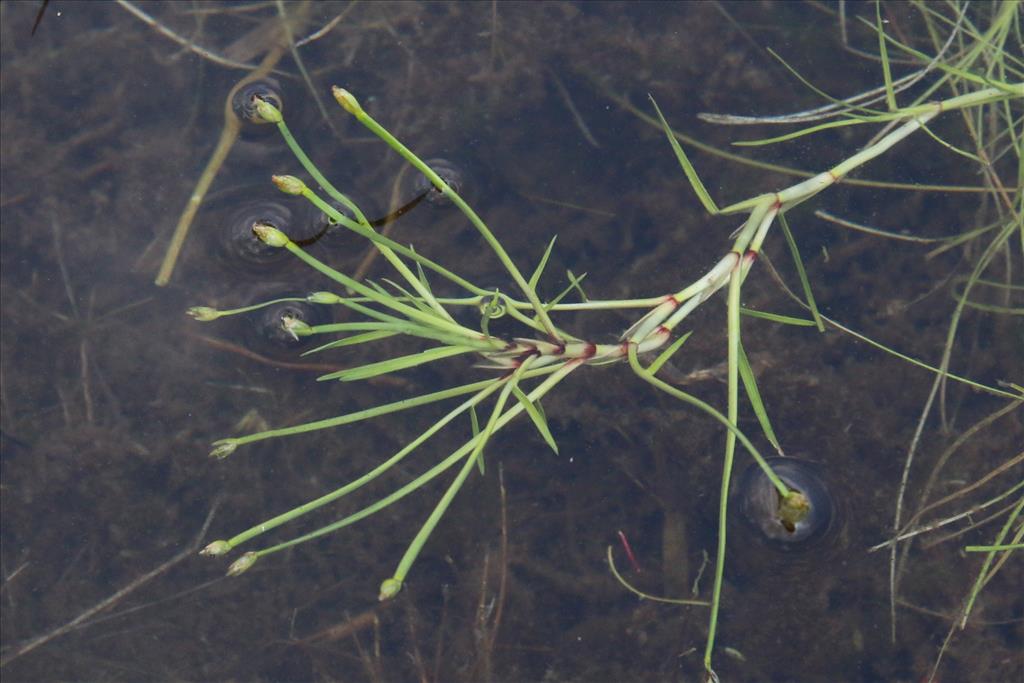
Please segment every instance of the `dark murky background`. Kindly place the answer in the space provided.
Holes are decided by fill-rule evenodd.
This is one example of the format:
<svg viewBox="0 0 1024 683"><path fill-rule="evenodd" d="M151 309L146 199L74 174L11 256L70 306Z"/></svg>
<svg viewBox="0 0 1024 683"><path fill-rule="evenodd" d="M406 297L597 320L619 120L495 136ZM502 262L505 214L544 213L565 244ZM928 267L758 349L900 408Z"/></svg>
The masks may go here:
<svg viewBox="0 0 1024 683"><path fill-rule="evenodd" d="M245 140L218 176L168 288L151 284L171 231L220 133L225 93L245 74L187 52L114 4L54 2L30 38L39 2L1 4L2 70L2 634L5 659L187 549L216 505L207 541L231 534L339 485L367 469L429 425L437 409L242 449L224 462L206 457L214 438L335 415L481 377L460 359L376 385L314 383L322 369L288 367L297 357L266 347L239 319L200 325L183 314L189 305L236 306L273 295L324 288L326 283L292 261L254 273L224 261L213 234L240 205L255 199L279 200L268 174L299 170L274 138ZM544 401L562 455L552 455L528 424L513 425L489 447L487 476L473 476L423 553L399 599L380 606L376 593L442 490L434 485L358 526L263 560L240 579L222 579L227 561L189 556L73 629L3 667L4 680L694 681L700 676L707 610L639 602L611 578L604 554L613 543L627 578L654 594L687 595L704 553L713 554L723 432L712 420L650 390L621 365L583 371ZM797 4L478 4L356 4L328 35L300 50L337 131L325 125L290 56L279 63L289 123L323 169L372 214L383 212L401 163L330 101L328 87L342 83L415 151L464 163L474 204L524 270L531 270L553 233L559 238L542 290L551 297L566 285L565 269L588 274L584 287L593 298L651 296L677 290L720 257L737 222L705 217L661 133L621 108L612 92L648 112L651 92L676 128L718 146L774 131L722 129L698 121L696 113L778 114L821 104L761 48L771 46L804 76L835 96L849 95L881 82L878 66L842 51L834 8ZM725 681L918 681L926 674L982 560L958 549L994 537L996 525L910 553L903 582L896 643L890 642L886 554L865 551L888 535L903 459L932 380L927 373L844 335L745 321L745 344L759 359L761 389L787 452L821 462L838 492L844 527L824 548L783 556L733 529L715 668ZM954 234L985 220L979 195L901 192L841 187L790 216L824 312L914 357L937 363L954 303L949 275L968 273L972 256L956 249L926 261L926 248L842 231L812 216L814 206L887 229L931 236ZM1005 681L1022 677L1022 565L1014 557L981 596L969 628L955 636L940 671L942 680ZM146 3L142 8L197 44L247 63L261 59L260 33L277 13L270 4ZM399 220L395 234L482 284L503 284L500 269L459 215L423 206ZM951 368L988 384L1021 376L1020 324L966 311ZM1019 410L969 438L939 477L937 494L950 493L1009 459L1024 440ZM971 168L920 135L860 174L864 177L977 185ZM950 387L948 432L929 420L911 480L910 511L940 453L1004 401ZM693 155L706 184L721 205L792 183L793 178ZM825 169L865 142L865 131L844 131L750 153L758 158L813 170ZM698 330L676 362L683 373L724 360L724 307L709 302L685 328ZM462 438L454 432L406 463L395 476L315 517L325 523L420 473ZM746 283L747 306L800 314L760 266ZM624 313L562 317L574 333L605 342L629 325ZM364 244L339 236L316 245L318 254L348 272L362 259ZM319 364L353 365L410 348L401 342L314 357ZM305 36L347 8L347 4L318 3L298 35ZM797 283L780 232L765 248L791 284ZM616 543L618 529L629 535L643 572L631 573ZM712 403L724 404L724 385L710 379L688 388ZM898 6L887 8L894 26L910 34L920 26ZM507 552L503 554L499 462L507 491ZM869 51L878 47L872 34L854 27L849 40ZM959 122L942 120L935 129L951 134Z"/></svg>

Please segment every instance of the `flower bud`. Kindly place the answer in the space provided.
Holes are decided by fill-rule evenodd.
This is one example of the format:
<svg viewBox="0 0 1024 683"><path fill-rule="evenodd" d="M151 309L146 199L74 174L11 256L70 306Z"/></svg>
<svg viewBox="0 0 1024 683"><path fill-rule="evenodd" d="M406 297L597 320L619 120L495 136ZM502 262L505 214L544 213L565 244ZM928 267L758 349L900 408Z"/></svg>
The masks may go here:
<svg viewBox="0 0 1024 683"><path fill-rule="evenodd" d="M287 194L296 195L301 195L306 189L305 183L297 177L289 175L272 175L272 181L279 190Z"/></svg>
<svg viewBox="0 0 1024 683"><path fill-rule="evenodd" d="M364 112L361 106L354 96L348 91L343 88L336 86L332 86L332 92L337 102L350 114L358 116Z"/></svg>
<svg viewBox="0 0 1024 683"><path fill-rule="evenodd" d="M187 314L198 321L204 322L213 321L221 316L220 312L213 308L205 306L196 306L188 309Z"/></svg>
<svg viewBox="0 0 1024 683"><path fill-rule="evenodd" d="M393 598L402 589L402 582L395 578L389 578L382 582L378 598L379 601L384 601Z"/></svg>
<svg viewBox="0 0 1024 683"><path fill-rule="evenodd" d="M303 337L309 336L313 334L313 330L311 326L303 320L293 316L287 315L281 318L281 324L286 333L296 341Z"/></svg>
<svg viewBox="0 0 1024 683"><path fill-rule="evenodd" d="M255 222L252 227L252 230L261 241L271 247L283 247L289 242L289 238L280 230L269 224L260 222Z"/></svg>
<svg viewBox="0 0 1024 683"><path fill-rule="evenodd" d="M342 298L334 293L325 291L310 293L306 298L308 302L318 304L338 304L342 302Z"/></svg>
<svg viewBox="0 0 1024 683"><path fill-rule="evenodd" d="M250 551L245 553L229 566L227 573L227 576L238 576L246 571L255 563L258 558L258 553Z"/></svg>
<svg viewBox="0 0 1024 683"><path fill-rule="evenodd" d="M233 439L225 439L214 442L214 448L210 451L210 456L218 459L222 459L232 454L237 449L238 443Z"/></svg>
<svg viewBox="0 0 1024 683"><path fill-rule="evenodd" d="M201 555L210 556L220 556L225 554L233 548L227 540L218 540L209 544L199 552Z"/></svg>
<svg viewBox="0 0 1024 683"><path fill-rule="evenodd" d="M253 104L257 114L264 122L276 124L281 122L283 118L280 110L266 99L256 94L253 98Z"/></svg>

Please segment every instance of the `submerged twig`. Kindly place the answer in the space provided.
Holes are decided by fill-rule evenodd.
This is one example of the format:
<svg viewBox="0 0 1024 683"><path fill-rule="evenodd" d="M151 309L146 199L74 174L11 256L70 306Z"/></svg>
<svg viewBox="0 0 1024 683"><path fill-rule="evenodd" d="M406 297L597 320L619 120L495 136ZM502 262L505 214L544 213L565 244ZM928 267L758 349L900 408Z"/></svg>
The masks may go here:
<svg viewBox="0 0 1024 683"><path fill-rule="evenodd" d="M118 5L156 31L194 53L203 58L225 67L231 68L251 70L259 68L260 65L238 61L221 56L208 49L198 45L177 33L128 0L115 0Z"/></svg>
<svg viewBox="0 0 1024 683"><path fill-rule="evenodd" d="M186 559L193 556L201 545L219 504L218 498L211 507L200 530L193 541L187 547L159 566L134 580L111 595L89 608L67 623L27 642L18 647L10 654L0 659L0 668L76 628L84 622L114 605L141 587L169 570Z"/></svg>

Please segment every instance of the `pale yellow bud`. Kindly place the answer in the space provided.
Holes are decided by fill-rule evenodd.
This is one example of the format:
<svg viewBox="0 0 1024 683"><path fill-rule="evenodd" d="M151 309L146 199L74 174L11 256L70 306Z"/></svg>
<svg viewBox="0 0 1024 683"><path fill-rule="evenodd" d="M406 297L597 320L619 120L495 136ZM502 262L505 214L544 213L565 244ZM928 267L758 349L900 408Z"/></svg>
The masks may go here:
<svg viewBox="0 0 1024 683"><path fill-rule="evenodd" d="M244 554L238 559L230 565L227 572L227 576L238 576L246 571L255 563L258 558L257 552L249 552Z"/></svg>
<svg viewBox="0 0 1024 683"><path fill-rule="evenodd" d="M336 86L332 86L332 92L334 97L339 104L350 114L358 116L364 112L361 106L355 97L348 91L343 88Z"/></svg>
<svg viewBox="0 0 1024 683"><path fill-rule="evenodd" d="M305 183L297 177L289 175L272 175L272 181L278 189L287 194L296 195L301 195L306 189Z"/></svg>
<svg viewBox="0 0 1024 683"><path fill-rule="evenodd" d="M203 322L212 321L220 317L221 313L214 308L203 306L196 306L188 309L187 314L197 320Z"/></svg>
<svg viewBox="0 0 1024 683"><path fill-rule="evenodd" d="M217 540L208 545L200 551L200 555L211 556L220 556L225 554L231 550L232 548L228 541L222 540Z"/></svg>
<svg viewBox="0 0 1024 683"><path fill-rule="evenodd" d="M253 233L263 242L269 246L274 247L284 247L289 241L288 237L280 230L269 224L260 222L255 222L252 227Z"/></svg>

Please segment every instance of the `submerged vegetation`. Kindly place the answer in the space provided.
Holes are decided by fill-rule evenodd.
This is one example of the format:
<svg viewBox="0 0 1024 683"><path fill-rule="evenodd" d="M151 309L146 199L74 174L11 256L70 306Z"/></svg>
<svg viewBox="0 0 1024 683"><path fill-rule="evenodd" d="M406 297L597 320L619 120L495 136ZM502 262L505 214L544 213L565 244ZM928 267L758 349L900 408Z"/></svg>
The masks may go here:
<svg viewBox="0 0 1024 683"><path fill-rule="evenodd" d="M690 187L709 214L742 216L732 244L711 268L674 291L621 300L591 299L584 291L601 287L569 272L567 285L556 297L544 298L540 288L557 241L549 235L541 259L524 272L503 245L502 226L490 226L456 189L363 108L355 94L335 86L336 103L430 182L424 192L437 192L459 209L476 231L481 247L497 259L515 288L495 288L466 279L442 254L428 254L388 236L347 194L335 188L301 148L278 96L256 89L245 114L262 124L274 126L312 181L276 174L272 181L283 193L304 198L327 218L327 231L348 230L367 240L392 267L391 277L373 281L346 274L317 257L268 217L252 222L253 241L288 252L328 279L334 288L284 300L347 310L346 322L313 324L290 312L279 316L280 328L293 339L328 338L309 354L403 338L422 344L407 353L321 375L321 381L359 382L454 358L487 377L338 416L221 439L211 454L224 459L250 443L347 425L440 403L449 411L399 450L382 458L377 466L329 493L205 547L204 554L218 556L250 546L257 538L360 489L397 467L410 454L432 447L431 439L446 428L465 431L465 441L402 486L341 519L290 539L245 552L230 565L229 574L241 574L263 557L362 521L446 475L448 486L379 590L381 601L398 595L422 550L467 479L491 466L494 438L515 419L528 419L543 442L557 454L559 447L541 401L583 367L626 363L640 381L717 421L725 432L719 495L704 498L717 509L716 551L710 588L703 590L709 609L703 664L709 678L715 679L716 636L720 619L732 528L730 510L734 468L749 455L774 490L775 517L766 523L792 534L820 503L781 474L765 449L785 458L786 433L774 430L750 359L757 347L743 335L744 319L757 318L781 325L841 330L934 374L934 385L907 453L902 482L884 497L893 510L893 537L889 542L894 630L900 573L905 571L907 540L942 525L923 521L925 510L966 498L964 515L984 511L1002 521L989 546L966 548L986 556L975 583L967 592L959 624L966 624L979 593L1022 545L1024 496L1019 479L1021 455L1005 457L984 481L1005 482L990 499L974 502L969 493L982 481L921 509L907 520L906 484L921 433L935 411L946 424L946 388L954 382L999 398L1005 404L975 426L979 430L1020 407L1024 395L1019 376L985 383L951 371L961 313L970 308L992 316L994 334L1014 334L1005 320L1021 316L1019 271L1024 265L1024 132L1022 118L1024 62L1008 47L1021 41L1020 6L1006 1L976 15L965 6L917 5L932 48L926 51L888 34L879 13L876 24L881 87L846 99L832 99L819 109L774 118L708 117L721 124L757 123L801 126L796 131L744 145L769 145L848 127L871 127L875 136L840 162L793 185L719 207L685 150L694 141L675 132L654 99L637 113L662 129ZM849 329L819 310L787 214L877 159L898 157L905 138L931 135L936 154L955 154L976 166L985 191L977 225L941 240L935 252L959 248L970 265L967 275L955 274L957 299L940 362L934 365L907 357ZM722 290L726 306L726 403L717 407L667 380L664 372L686 352L688 316ZM802 317L745 308L747 275L762 264L762 247L769 238L786 240L800 283L787 293L807 313ZM579 336L560 321L560 315L610 310L639 311L633 323L612 343L596 335ZM277 300L237 309L191 308L190 315L206 322L281 302ZM935 121L959 116L965 132L954 140L932 128ZM916 239L907 235L847 222L847 226L893 240ZM748 409L756 418L760 436L740 427L741 413ZM901 78L892 73L907 63L914 66Z"/></svg>

